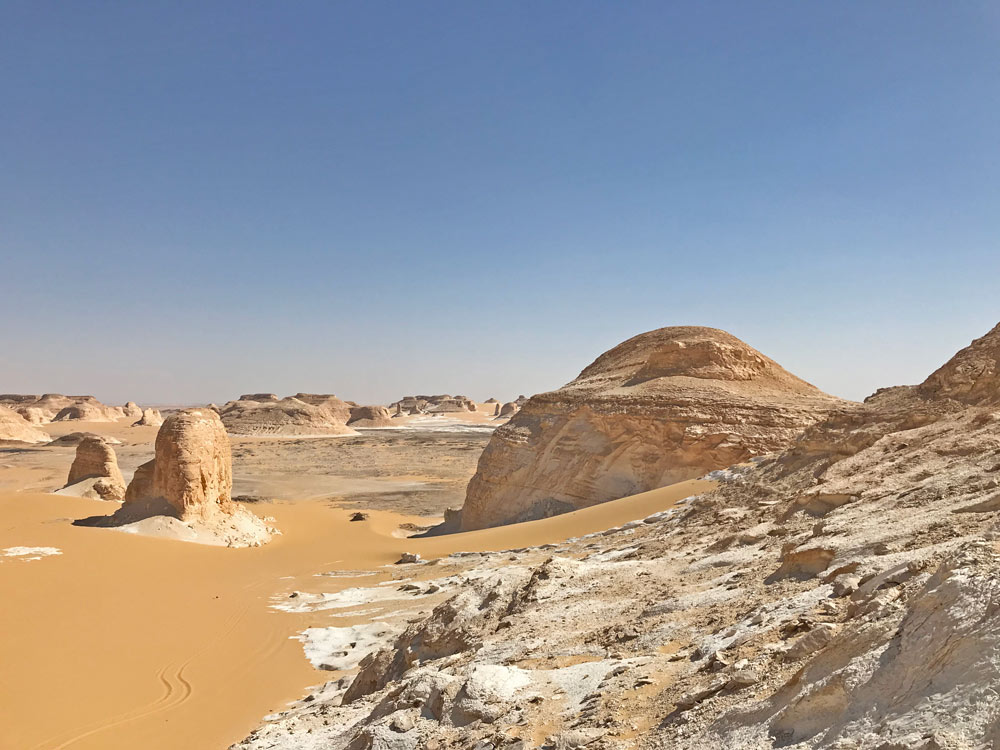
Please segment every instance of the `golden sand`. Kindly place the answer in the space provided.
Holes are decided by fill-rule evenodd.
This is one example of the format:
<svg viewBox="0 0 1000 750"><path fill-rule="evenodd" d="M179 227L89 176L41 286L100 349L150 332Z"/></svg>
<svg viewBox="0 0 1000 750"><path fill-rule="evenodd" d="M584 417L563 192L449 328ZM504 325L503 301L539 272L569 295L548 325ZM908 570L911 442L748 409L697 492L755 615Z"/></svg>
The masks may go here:
<svg viewBox="0 0 1000 750"><path fill-rule="evenodd" d="M63 554L32 561L0 556L0 750L135 750L219 750L244 737L269 713L302 696L308 686L324 682L324 674L312 669L292 635L310 626L329 624L322 613L290 614L269 609L269 597L309 583L315 573L336 570L372 570L396 561L404 550L430 558L461 551L498 550L555 542L615 526L672 506L678 499L709 489L714 483L691 481L541 521L448 536L412 540L393 536L401 523L415 519L374 511L366 523L350 523L346 512L322 502L277 502L256 507L258 513L273 515L283 534L261 549L227 549L137 536L113 530L72 526L73 519L110 513L109 503L47 494L0 492L0 549L17 546L57 547ZM335 584L344 588L359 585L357 578L342 577ZM366 576L364 586L386 578Z"/></svg>

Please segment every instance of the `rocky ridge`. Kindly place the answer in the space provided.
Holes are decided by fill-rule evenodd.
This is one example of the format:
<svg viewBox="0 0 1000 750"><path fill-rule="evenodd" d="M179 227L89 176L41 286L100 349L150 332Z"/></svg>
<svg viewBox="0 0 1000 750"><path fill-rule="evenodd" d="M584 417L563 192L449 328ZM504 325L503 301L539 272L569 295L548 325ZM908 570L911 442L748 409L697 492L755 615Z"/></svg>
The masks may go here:
<svg viewBox="0 0 1000 750"><path fill-rule="evenodd" d="M334 671L332 681L237 745L244 750L509 748L692 749L944 750L991 746L998 734L994 695L1000 688L1000 651L997 646L1000 557L1000 419L981 367L970 377L961 352L943 370L961 374L961 388L943 388L937 373L919 386L888 389L813 426L793 448L710 474L719 486L642 520L565 543L505 552L464 554L397 567L397 589L413 603L392 603L397 616L378 619L372 630L329 628L303 634L311 660ZM974 353L1000 349L996 330ZM354 591L351 598L369 608L376 597Z"/></svg>

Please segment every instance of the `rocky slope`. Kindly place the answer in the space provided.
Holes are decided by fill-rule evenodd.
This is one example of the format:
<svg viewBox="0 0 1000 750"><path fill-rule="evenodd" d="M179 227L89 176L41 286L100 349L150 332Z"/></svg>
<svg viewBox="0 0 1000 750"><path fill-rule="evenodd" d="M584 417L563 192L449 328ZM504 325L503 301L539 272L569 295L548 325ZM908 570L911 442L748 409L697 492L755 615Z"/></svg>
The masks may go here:
<svg viewBox="0 0 1000 750"><path fill-rule="evenodd" d="M507 424L497 429L470 483L462 513L462 528L468 530L565 512L688 479L787 446L806 428L833 410L847 408L849 404L816 389L733 336L712 328L672 327L641 334L605 353L562 389L531 397ZM508 403L500 415L515 411Z"/></svg>
<svg viewBox="0 0 1000 750"><path fill-rule="evenodd" d="M397 568L398 596L411 598L369 626L319 629L302 635L312 661L335 671L333 680L239 744L245 750L480 748L697 749L953 750L994 747L998 739L1000 555L1000 416L992 407L997 394L980 380L992 377L988 369L966 370L967 349L942 369L961 374L961 389L941 391L941 370L919 386L887 389L853 411L815 425L795 448L715 473L718 488L616 529L544 548L462 555ZM1000 334L995 330L974 352L1000 351ZM368 595L353 589L351 599L370 609L381 586Z"/></svg>
<svg viewBox="0 0 1000 750"><path fill-rule="evenodd" d="M227 430L233 435L266 436L328 436L357 434L347 423L351 416L351 405L330 394L299 394L281 399L273 394L249 394L241 396L239 400L229 402L220 409L221 418Z"/></svg>

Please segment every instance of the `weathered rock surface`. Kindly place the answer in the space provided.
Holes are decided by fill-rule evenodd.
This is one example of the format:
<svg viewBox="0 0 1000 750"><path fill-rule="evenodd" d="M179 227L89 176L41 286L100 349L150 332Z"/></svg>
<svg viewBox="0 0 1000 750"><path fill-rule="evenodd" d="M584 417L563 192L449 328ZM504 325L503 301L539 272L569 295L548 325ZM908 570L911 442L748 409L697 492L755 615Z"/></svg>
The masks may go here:
<svg viewBox="0 0 1000 750"><path fill-rule="evenodd" d="M201 532L209 543L223 543L232 546L256 545L270 540L270 534L260 519L232 501L232 469L229 437L218 414L208 408L184 410L171 414L164 422L157 435L154 460L141 465L136 471L124 495L125 503L113 520L113 525L138 522L154 516L165 516L174 518Z"/></svg>
<svg viewBox="0 0 1000 750"><path fill-rule="evenodd" d="M320 436L357 434L346 424L351 417L351 407L345 402L330 394L311 394L299 393L294 396L279 399L273 394L249 394L228 403L220 409L222 421L228 431L235 435L268 436Z"/></svg>
<svg viewBox="0 0 1000 750"><path fill-rule="evenodd" d="M148 408L140 411L141 417L131 426L149 426L158 427L162 425L164 420L158 409Z"/></svg>
<svg viewBox="0 0 1000 750"><path fill-rule="evenodd" d="M501 417L510 417L519 411L520 407L516 402L508 402L497 408L497 415Z"/></svg>
<svg viewBox="0 0 1000 750"><path fill-rule="evenodd" d="M5 406L0 406L0 441L7 441L25 443L50 443L50 436L42 430L36 427L32 423L19 413Z"/></svg>
<svg viewBox="0 0 1000 750"><path fill-rule="evenodd" d="M777 750L953 750L994 747L998 742L997 695L1000 691L1000 479L1000 418L987 391L971 402L914 388L890 389L813 427L808 446L715 473L719 488L622 527L541 548L492 553L460 553L438 561L433 582L400 569L398 590L415 596L412 605L392 599L378 620L381 648L369 639L352 663L353 631L329 641L340 668L350 671L238 744L242 750L373 747L478 748L588 747L598 750ZM375 601L382 585L352 600ZM921 414L915 427L903 415L914 408Z"/></svg>
<svg viewBox="0 0 1000 750"><path fill-rule="evenodd" d="M387 407L374 405L376 406L355 406L350 409L350 417L347 423L351 428L366 427L384 427L392 425L392 415Z"/></svg>
<svg viewBox="0 0 1000 750"><path fill-rule="evenodd" d="M86 437L77 444L75 456L68 475L66 486L70 487L86 480L94 480L83 494L105 500L123 500L125 495L126 485L118 465L116 454L112 446L101 437Z"/></svg>
<svg viewBox="0 0 1000 750"><path fill-rule="evenodd" d="M470 483L463 511L463 529L474 529L567 511L660 487L787 447L809 426L845 403L788 373L776 363L726 332L708 328L674 327L641 334L605 353L562 389L532 397L510 421L496 430Z"/></svg>

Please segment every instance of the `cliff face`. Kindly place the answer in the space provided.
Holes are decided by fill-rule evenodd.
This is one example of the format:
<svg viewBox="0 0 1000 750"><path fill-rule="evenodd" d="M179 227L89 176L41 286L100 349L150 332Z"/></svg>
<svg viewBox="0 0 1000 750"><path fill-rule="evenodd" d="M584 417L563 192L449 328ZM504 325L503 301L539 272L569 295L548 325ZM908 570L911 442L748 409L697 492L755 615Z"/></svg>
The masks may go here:
<svg viewBox="0 0 1000 750"><path fill-rule="evenodd" d="M788 446L807 427L847 403L823 393L740 340L720 330L696 327L672 327L641 334L606 352L564 388L532 397L507 424L498 428L482 456L469 488L462 512L462 529L481 528L569 511L688 479Z"/></svg>

